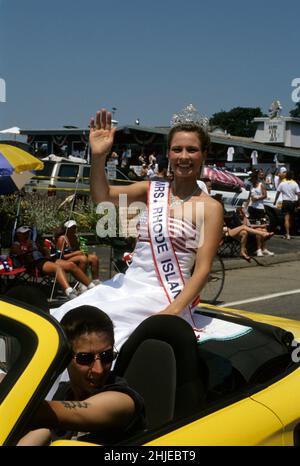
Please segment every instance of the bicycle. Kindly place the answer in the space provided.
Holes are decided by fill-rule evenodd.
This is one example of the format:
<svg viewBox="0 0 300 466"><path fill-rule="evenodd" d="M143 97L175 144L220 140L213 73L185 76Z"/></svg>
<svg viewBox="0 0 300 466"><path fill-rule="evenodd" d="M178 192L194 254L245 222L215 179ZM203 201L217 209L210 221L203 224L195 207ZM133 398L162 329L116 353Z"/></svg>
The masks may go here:
<svg viewBox="0 0 300 466"><path fill-rule="evenodd" d="M200 299L202 303L215 304L222 291L224 286L225 276L225 268L224 263L221 256L218 253L214 258L213 262L206 285L202 290L200 294Z"/></svg>

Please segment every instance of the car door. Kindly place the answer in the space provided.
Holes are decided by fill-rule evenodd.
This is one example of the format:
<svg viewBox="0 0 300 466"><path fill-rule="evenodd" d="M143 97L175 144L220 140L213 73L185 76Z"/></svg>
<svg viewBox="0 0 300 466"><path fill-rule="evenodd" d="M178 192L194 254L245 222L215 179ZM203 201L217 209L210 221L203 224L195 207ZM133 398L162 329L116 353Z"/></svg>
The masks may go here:
<svg viewBox="0 0 300 466"><path fill-rule="evenodd" d="M242 400L227 406L164 435L150 441L145 445L158 446L174 446L178 445L187 446L239 446L262 445L283 445L283 428L282 424L275 414L266 407L250 398L246 398Z"/></svg>
<svg viewBox="0 0 300 466"><path fill-rule="evenodd" d="M281 421L284 426L284 435L283 437L284 445L293 445L300 446L300 400L299 396L300 380L300 367L298 369L292 372L282 379L277 382L273 385L251 396L253 399L267 407L275 413Z"/></svg>
<svg viewBox="0 0 300 466"><path fill-rule="evenodd" d="M8 301L0 300L0 349L1 366L6 373L0 383L0 445L13 445L40 401L45 397L57 376L66 365L69 359L69 349L67 341L57 321L49 315L41 311L21 307Z"/></svg>

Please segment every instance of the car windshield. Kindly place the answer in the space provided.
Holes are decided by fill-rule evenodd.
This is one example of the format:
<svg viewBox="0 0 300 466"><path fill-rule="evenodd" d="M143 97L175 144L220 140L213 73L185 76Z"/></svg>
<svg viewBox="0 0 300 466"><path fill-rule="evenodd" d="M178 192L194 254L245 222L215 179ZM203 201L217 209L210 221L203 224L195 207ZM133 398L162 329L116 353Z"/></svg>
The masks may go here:
<svg viewBox="0 0 300 466"><path fill-rule="evenodd" d="M129 180L130 182L130 179L127 175L117 168L110 169L110 171L106 166L105 168L106 174L109 179L118 179Z"/></svg>
<svg viewBox="0 0 300 466"><path fill-rule="evenodd" d="M68 164L66 163L67 164L62 164L59 169L58 178L57 176L58 181L67 182L72 182L72 183L76 182L77 174L78 174L79 166L77 165Z"/></svg>
<svg viewBox="0 0 300 466"><path fill-rule="evenodd" d="M48 161L44 161L44 167L42 170L38 170L34 171L35 175L37 175L33 178L37 178L41 176L49 177L51 176L54 164L53 162Z"/></svg>

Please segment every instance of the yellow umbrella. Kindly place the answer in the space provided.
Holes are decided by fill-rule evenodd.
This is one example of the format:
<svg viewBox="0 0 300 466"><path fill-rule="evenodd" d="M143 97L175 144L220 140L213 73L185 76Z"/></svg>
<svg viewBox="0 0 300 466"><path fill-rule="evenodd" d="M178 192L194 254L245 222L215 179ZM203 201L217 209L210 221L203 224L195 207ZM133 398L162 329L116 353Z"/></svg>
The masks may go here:
<svg viewBox="0 0 300 466"><path fill-rule="evenodd" d="M12 193L22 188L24 185L32 175L31 170L42 170L44 163L21 148L7 144L0 144L0 195Z"/></svg>
<svg viewBox="0 0 300 466"><path fill-rule="evenodd" d="M24 150L12 145L4 144L0 144L0 175L9 175L14 172L19 173L30 170L39 170L43 168L43 162Z"/></svg>

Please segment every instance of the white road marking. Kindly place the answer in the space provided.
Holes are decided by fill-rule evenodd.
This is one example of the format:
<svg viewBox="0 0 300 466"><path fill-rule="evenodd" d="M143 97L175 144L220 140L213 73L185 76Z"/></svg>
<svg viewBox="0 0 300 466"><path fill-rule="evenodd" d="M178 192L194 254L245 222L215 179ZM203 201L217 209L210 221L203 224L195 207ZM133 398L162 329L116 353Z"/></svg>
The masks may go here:
<svg viewBox="0 0 300 466"><path fill-rule="evenodd" d="M252 298L245 300L236 301L234 302L222 303L222 307L228 307L242 304L271 299L278 297L290 295L300 293L300 289L295 289L297 290L292 290L284 292L271 294L261 296Z"/></svg>

